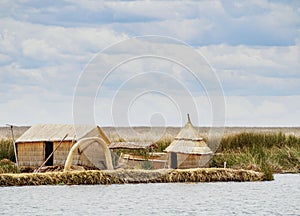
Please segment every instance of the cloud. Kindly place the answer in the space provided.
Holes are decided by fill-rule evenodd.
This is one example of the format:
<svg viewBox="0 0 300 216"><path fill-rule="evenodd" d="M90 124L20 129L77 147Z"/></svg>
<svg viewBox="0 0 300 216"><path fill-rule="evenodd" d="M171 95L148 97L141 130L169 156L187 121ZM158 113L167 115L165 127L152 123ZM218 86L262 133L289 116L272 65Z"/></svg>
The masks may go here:
<svg viewBox="0 0 300 216"><path fill-rule="evenodd" d="M5 65L9 63L10 61L11 63L11 57L9 55L3 54L0 53L0 65Z"/></svg>
<svg viewBox="0 0 300 216"><path fill-rule="evenodd" d="M0 84L2 88L0 95L1 104L0 109L1 114L0 124L11 121L21 124L30 124L40 122L72 122L72 97L78 78L88 61L98 52L109 45L133 36L148 34L157 34L177 38L184 41L203 53L215 70L223 85L228 106L228 125L297 125L300 105L293 100L299 100L300 90L300 29L300 4L296 1L252 1L248 2L208 1L174 1L117 1L113 2L101 1L66 1L46 2L30 1L2 1L0 11ZM118 74L110 79L106 89L114 91L124 79L131 77L133 72L142 72L157 69L168 71L176 78L189 83L188 87L192 88L194 84L192 77L187 77L182 69L173 65L152 63L142 64L138 62L121 66ZM134 118L137 123L143 123L143 113L150 114L157 110L151 110L149 104L155 104L155 109L167 112L166 100L156 95L154 98L145 98L135 107ZM162 77L145 77L132 81L126 90L142 89L146 86L158 87L163 85L169 90L179 90L175 84ZM199 121L209 125L210 119L209 104L196 96L192 99L200 102L200 114L209 120ZM172 109L167 116L170 124L178 125L177 113ZM107 113L104 118L107 125L111 124ZM126 47L120 55L128 55ZM143 48L143 42L136 45ZM94 79L87 87L98 80ZM100 71L106 68L94 68ZM183 112L189 111L185 107Z"/></svg>
<svg viewBox="0 0 300 216"><path fill-rule="evenodd" d="M24 56L27 57L31 58L37 61L45 61L48 59L52 59L59 56L58 50L53 47L49 46L45 40L40 40L28 39L22 42L22 48Z"/></svg>
<svg viewBox="0 0 300 216"><path fill-rule="evenodd" d="M258 46L253 47L243 46L214 45L212 46L200 47L199 50L208 60L215 69L220 78L226 94L231 95L299 95L300 89L298 84L300 81L300 65L299 61L300 57L300 49L298 45L283 47L272 46L274 47Z"/></svg>
<svg viewBox="0 0 300 216"><path fill-rule="evenodd" d="M26 93L22 93L21 97L15 98L11 100L1 101L1 106L0 111L2 114L0 118L0 124L3 125L7 123L12 123L18 125L30 125L34 123L72 123L72 112L69 111L72 109L72 96L68 97L65 97L60 94L52 94L43 90L44 89L37 88L32 92ZM1 98L2 96L1 92L0 94Z"/></svg>
<svg viewBox="0 0 300 216"><path fill-rule="evenodd" d="M272 126L299 126L300 116L300 110L299 112L300 102L299 104L300 95L296 96L274 96L270 97L260 96L249 97L237 96L232 96L226 97L226 109L228 110L226 120L226 125L231 126Z"/></svg>
<svg viewBox="0 0 300 216"><path fill-rule="evenodd" d="M78 77L80 73L91 57L97 52L109 44L123 39L125 36L116 34L111 30L103 28L68 28L28 23L6 18L0 20L0 26L2 27L0 31L1 38L0 43L0 60L3 59L0 73L2 85L9 86L3 91L7 92L11 89L9 85L19 84L25 88L28 86L35 85L44 88L50 92L53 91L59 92L63 95L72 93ZM16 94L11 93L11 97L14 98Z"/></svg>
<svg viewBox="0 0 300 216"><path fill-rule="evenodd" d="M299 14L299 4L292 2L288 4L280 2L256 1L244 2L204 1L198 2L196 1L184 2L179 1L170 3L169 1L135 1L115 2L83 1L62 1L58 2L41 4L35 1L15 2L7 2L3 4L2 17L9 17L16 20L45 25L52 25L66 27L96 27L100 25L112 29L120 34L125 33L131 36L150 34L159 34L178 38L187 42L193 45L206 45L223 43L233 45L245 44L246 45L279 45L283 46L288 45L295 45L298 34L297 31L300 21Z"/></svg>
<svg viewBox="0 0 300 216"><path fill-rule="evenodd" d="M95 116L96 120L99 124L109 126L109 125L130 126L152 125L152 123L155 123L154 126L181 126L186 123L186 114L189 113L193 118L193 123L196 125L212 125L212 112L210 103L207 97L203 96L194 97L186 94L185 97L180 97L175 95L163 94L167 92L157 92L149 91L147 92L136 92L136 94L130 94L123 92L118 95L114 98L96 98L95 105ZM155 116L160 118L155 121ZM152 119L155 122L151 122Z"/></svg>
<svg viewBox="0 0 300 216"><path fill-rule="evenodd" d="M265 2L261 3L252 1L247 3L239 4L236 1L233 5L229 2L223 2L214 1L212 2L190 2L186 4L178 2L172 5L163 3L148 3L144 4L144 10L140 10L139 3L134 2L121 4L117 7L113 8L119 12L128 11L137 16L140 11L148 10L144 13L159 19L146 20L141 17L135 17L136 22L125 23L119 22L111 22L115 30L128 32L133 35L155 34L161 34L181 39L193 45L227 44L232 45L237 45L241 44L250 45L266 45L270 46L274 45L278 46L293 45L296 43L297 34L297 26L299 26L299 5L290 5L279 3ZM172 10L172 14L166 12ZM163 14L160 17L157 13Z"/></svg>

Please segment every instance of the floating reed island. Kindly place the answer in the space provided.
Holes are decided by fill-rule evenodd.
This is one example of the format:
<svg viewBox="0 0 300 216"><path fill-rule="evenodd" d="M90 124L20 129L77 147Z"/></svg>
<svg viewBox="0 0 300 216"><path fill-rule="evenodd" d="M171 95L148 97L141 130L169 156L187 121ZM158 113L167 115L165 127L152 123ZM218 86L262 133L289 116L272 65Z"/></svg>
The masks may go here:
<svg viewBox="0 0 300 216"><path fill-rule="evenodd" d="M101 184L108 185L106 184L152 183L164 183L187 182L216 182L221 181L225 182L230 181L236 181L240 182L245 181L262 181L266 180L265 176L263 173L250 170L239 169L239 170L223 168L195 168L193 169L172 169L150 170L130 170L126 169L114 170L96 170L80 171L58 172L34 173L8 174L0 174L0 186L18 186L41 185L90 185Z"/></svg>

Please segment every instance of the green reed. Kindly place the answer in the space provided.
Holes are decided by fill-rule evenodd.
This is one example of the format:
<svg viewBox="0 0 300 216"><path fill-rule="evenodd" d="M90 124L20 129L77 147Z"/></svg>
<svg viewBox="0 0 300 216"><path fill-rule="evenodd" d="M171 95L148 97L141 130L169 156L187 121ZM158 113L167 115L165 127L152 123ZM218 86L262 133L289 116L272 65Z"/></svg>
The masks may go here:
<svg viewBox="0 0 300 216"><path fill-rule="evenodd" d="M286 172L300 172L300 138L292 135L286 135L282 133L269 133L265 134L261 133L239 133L241 134L230 135L223 138L215 156L213 158L210 165L220 167L226 161L228 167L237 168L252 169L264 172L267 178L271 179L273 172L279 173Z"/></svg>
<svg viewBox="0 0 300 216"><path fill-rule="evenodd" d="M10 160L14 162L15 162L15 158L13 142L11 139L1 139L0 142L0 160L4 159L5 158Z"/></svg>

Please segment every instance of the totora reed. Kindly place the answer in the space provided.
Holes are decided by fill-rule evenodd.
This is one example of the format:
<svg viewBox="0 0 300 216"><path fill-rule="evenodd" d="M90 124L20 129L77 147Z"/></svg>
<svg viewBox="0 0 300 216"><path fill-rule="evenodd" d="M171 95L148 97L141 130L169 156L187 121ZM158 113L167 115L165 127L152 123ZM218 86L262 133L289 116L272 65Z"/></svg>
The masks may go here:
<svg viewBox="0 0 300 216"><path fill-rule="evenodd" d="M100 170L78 171L66 172L31 173L15 174L0 174L0 186L17 186L40 185L58 185L62 184L71 185L82 185L105 184L115 184L138 183L160 183L183 182L206 182L229 181L261 181L266 180L264 173L247 170L239 169L241 170L218 168L197 168L193 169L182 169L146 170L112 170L108 171Z"/></svg>

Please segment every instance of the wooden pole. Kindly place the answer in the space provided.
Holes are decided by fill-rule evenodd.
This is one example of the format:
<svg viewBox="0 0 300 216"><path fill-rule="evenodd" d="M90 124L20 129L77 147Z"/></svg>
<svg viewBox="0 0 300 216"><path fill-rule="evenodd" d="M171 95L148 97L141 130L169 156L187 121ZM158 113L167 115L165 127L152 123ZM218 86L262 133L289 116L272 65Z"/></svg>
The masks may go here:
<svg viewBox="0 0 300 216"><path fill-rule="evenodd" d="M11 133L13 142L14 150L15 158L17 166L18 166L18 165L17 150L14 136L13 129L13 125L7 124L7 126L9 126L11 130Z"/></svg>
<svg viewBox="0 0 300 216"><path fill-rule="evenodd" d="M40 172L39 171L47 162L58 148L68 135L67 133L64 137L52 152L48 157L37 170L34 171L34 173Z"/></svg>
<svg viewBox="0 0 300 216"><path fill-rule="evenodd" d="M191 123L189 114L187 114L188 122L189 123Z"/></svg>

